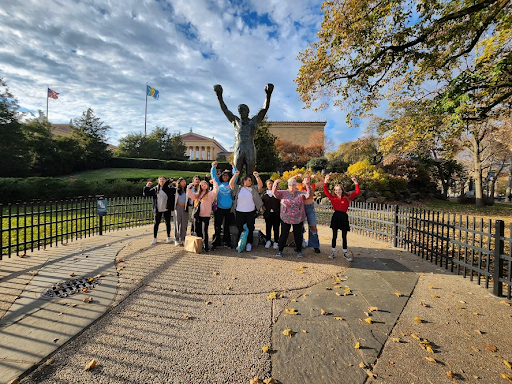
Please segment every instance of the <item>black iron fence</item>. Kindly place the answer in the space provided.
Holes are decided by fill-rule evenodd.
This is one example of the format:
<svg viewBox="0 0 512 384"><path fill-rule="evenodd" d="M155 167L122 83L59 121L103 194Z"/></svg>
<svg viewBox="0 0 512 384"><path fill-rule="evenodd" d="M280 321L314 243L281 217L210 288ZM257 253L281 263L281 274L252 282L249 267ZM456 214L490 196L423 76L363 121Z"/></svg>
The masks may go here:
<svg viewBox="0 0 512 384"><path fill-rule="evenodd" d="M498 296L506 295L510 300L512 281L512 224L508 229L508 237L505 237L504 221L498 220L494 221L472 218L460 215L436 212L402 206L359 203L352 203L349 212L351 229L358 233L391 243L396 247L405 249L458 275L462 275L488 288L492 282L493 295ZM318 205L317 210L317 221L321 224L329 225L332 212L331 205Z"/></svg>
<svg viewBox="0 0 512 384"><path fill-rule="evenodd" d="M29 251L64 244L74 240L100 234L105 231L110 231L142 225L153 222L152 206L152 199L143 197L121 198L109 198L101 201L107 202L105 216L98 216L98 199L93 197L58 201L22 203L0 205L0 261L5 254L9 257L13 254L22 256Z"/></svg>
<svg viewBox="0 0 512 384"><path fill-rule="evenodd" d="M512 224L508 230L508 237L505 237L504 221L483 220L459 215L435 212L401 206L376 204L352 203L349 212L352 230L361 234L392 243L395 247L403 248L452 272L467 277L488 288L492 282L493 293L498 296L505 294L510 300L512 283ZM64 244L75 239L88 237L110 231L153 223L152 199L141 197L107 199L106 216L98 217L98 198L85 198L62 201L22 203L0 205L0 261L3 255L22 255L29 251ZM333 207L329 205L316 205L317 219L319 224L329 225Z"/></svg>

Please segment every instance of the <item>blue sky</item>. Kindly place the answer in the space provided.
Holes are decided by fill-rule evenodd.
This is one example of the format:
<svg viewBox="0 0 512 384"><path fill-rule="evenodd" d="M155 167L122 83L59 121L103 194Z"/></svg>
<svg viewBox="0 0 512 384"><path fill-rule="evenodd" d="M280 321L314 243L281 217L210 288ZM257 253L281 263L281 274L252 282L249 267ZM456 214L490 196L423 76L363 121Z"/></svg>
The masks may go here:
<svg viewBox="0 0 512 384"><path fill-rule="evenodd" d="M90 107L111 128L108 141L114 145L126 134L144 132L145 83L159 90L160 100L148 99L147 131L157 126L167 127L171 132L194 132L217 139L226 149L233 145L233 129L220 110L213 88L214 83L223 85L225 102L230 110L236 113L238 104L247 103L253 116L261 107L265 99L264 86L272 82L275 86L268 117L272 121L327 121L326 134L337 144L362 136L362 130L347 127L344 112L333 107L319 113L303 109L294 81L301 63L295 57L315 38L323 17L320 8L322 1L304 0L114 0L110 1L44 0L3 0L0 12L0 73L23 109L29 111L46 110L46 86L59 93L59 100L49 99L49 118L52 123L67 123Z"/></svg>

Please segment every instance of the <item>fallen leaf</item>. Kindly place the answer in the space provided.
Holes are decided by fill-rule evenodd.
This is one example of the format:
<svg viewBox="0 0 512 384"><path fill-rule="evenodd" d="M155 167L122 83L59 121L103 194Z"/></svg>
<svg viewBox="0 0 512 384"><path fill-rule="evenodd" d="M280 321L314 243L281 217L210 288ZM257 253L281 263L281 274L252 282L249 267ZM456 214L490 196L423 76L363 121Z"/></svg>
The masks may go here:
<svg viewBox="0 0 512 384"><path fill-rule="evenodd" d="M264 382L262 383L267 384L277 384L276 380L273 378L269 378L262 381Z"/></svg>
<svg viewBox="0 0 512 384"><path fill-rule="evenodd" d="M70 273L69 276L72 277L76 276L75 273Z"/></svg>
<svg viewBox="0 0 512 384"><path fill-rule="evenodd" d="M377 377L371 370L367 369L365 371L367 375L371 378L375 378Z"/></svg>
<svg viewBox="0 0 512 384"><path fill-rule="evenodd" d="M508 374L505 374L501 373L502 378L512 383L512 375Z"/></svg>
<svg viewBox="0 0 512 384"><path fill-rule="evenodd" d="M334 319L342 321L344 319L341 317L334 317Z"/></svg>
<svg viewBox="0 0 512 384"><path fill-rule="evenodd" d="M414 317L414 319L413 320L419 323L423 323L423 320L422 319L418 317Z"/></svg>
<svg viewBox="0 0 512 384"><path fill-rule="evenodd" d="M293 336L294 331L291 329L286 329L283 331L283 335L287 336L291 338L292 334Z"/></svg>
<svg viewBox="0 0 512 384"><path fill-rule="evenodd" d="M84 370L87 371L91 370L92 369L97 365L97 361L95 359L91 360L85 367Z"/></svg>
<svg viewBox="0 0 512 384"><path fill-rule="evenodd" d="M330 287L325 287L325 290L332 290L332 288Z"/></svg>
<svg viewBox="0 0 512 384"><path fill-rule="evenodd" d="M365 322L369 323L367 324L372 324L373 321L371 317L367 317L365 320Z"/></svg>
<svg viewBox="0 0 512 384"><path fill-rule="evenodd" d="M329 313L323 309L321 309L321 315L326 315Z"/></svg>
<svg viewBox="0 0 512 384"><path fill-rule="evenodd" d="M477 312L473 312L473 315L479 316L480 314Z"/></svg>
<svg viewBox="0 0 512 384"><path fill-rule="evenodd" d="M360 349L360 343L358 342L354 345L354 349L356 349L356 350Z"/></svg>
<svg viewBox="0 0 512 384"><path fill-rule="evenodd" d="M94 300L93 299L93 298L89 296L89 297L84 298L83 301L85 303L89 303Z"/></svg>
<svg viewBox="0 0 512 384"><path fill-rule="evenodd" d="M451 378L452 378L452 379L456 377L454 373L452 371L448 371L446 375Z"/></svg>
<svg viewBox="0 0 512 384"><path fill-rule="evenodd" d="M435 294L431 294L430 296L434 298L439 298L441 297Z"/></svg>
<svg viewBox="0 0 512 384"><path fill-rule="evenodd" d="M473 346L471 346L471 349L476 352L477 352L481 351L477 348Z"/></svg>
<svg viewBox="0 0 512 384"><path fill-rule="evenodd" d="M510 361L504 360L503 363L510 369L512 369L512 363L508 362Z"/></svg>
<svg viewBox="0 0 512 384"><path fill-rule="evenodd" d="M434 350L429 346L427 346L426 349L429 353L434 354Z"/></svg>
<svg viewBox="0 0 512 384"><path fill-rule="evenodd" d="M466 304L468 303L463 300L458 301L462 304Z"/></svg>
<svg viewBox="0 0 512 384"><path fill-rule="evenodd" d="M211 301L205 301L206 306L207 305L210 305L211 303Z"/></svg>
<svg viewBox="0 0 512 384"><path fill-rule="evenodd" d="M489 350L489 351L494 353L495 352L498 350L497 347L487 344L484 344L484 347Z"/></svg>
<svg viewBox="0 0 512 384"><path fill-rule="evenodd" d="M230 290L233 288L231 286L227 286L226 289L226 290Z"/></svg>
<svg viewBox="0 0 512 384"><path fill-rule="evenodd" d="M370 307L369 309L369 313L370 312L378 311L378 307Z"/></svg>
<svg viewBox="0 0 512 384"><path fill-rule="evenodd" d="M395 292L395 294L397 297L401 297L403 295L399 292Z"/></svg>
<svg viewBox="0 0 512 384"><path fill-rule="evenodd" d="M335 292L335 293L337 296L341 296L342 294L338 292Z"/></svg>
<svg viewBox="0 0 512 384"><path fill-rule="evenodd" d="M82 291L83 293L88 292L88 289L87 288L83 288Z"/></svg>
<svg viewBox="0 0 512 384"><path fill-rule="evenodd" d="M425 357L426 360L433 363L437 363L437 360L433 359L435 358L429 357Z"/></svg>
<svg viewBox="0 0 512 384"><path fill-rule="evenodd" d="M8 384L19 384L19 379L17 378L15 379L14 379L8 382ZM18 256L21 257L23 256Z"/></svg>
<svg viewBox="0 0 512 384"><path fill-rule="evenodd" d="M118 263L121 263L125 261L122 259L120 259L119 258Z"/></svg>
<svg viewBox="0 0 512 384"><path fill-rule="evenodd" d="M262 380L258 377L254 377L254 378L250 380L250 384L264 384Z"/></svg>
<svg viewBox="0 0 512 384"><path fill-rule="evenodd" d="M47 360L44 364L46 365L50 365L54 363L55 362L55 358L51 358Z"/></svg>
<svg viewBox="0 0 512 384"><path fill-rule="evenodd" d="M481 335L484 333L480 330L476 330L474 331L480 335Z"/></svg>
<svg viewBox="0 0 512 384"><path fill-rule="evenodd" d="M297 272L302 274L303 272L304 274L304 271L300 269L298 270L297 271Z"/></svg>
<svg viewBox="0 0 512 384"><path fill-rule="evenodd" d="M360 363L359 366L361 368L366 368L366 364L362 363Z"/></svg>
<svg viewBox="0 0 512 384"><path fill-rule="evenodd" d="M401 342L400 338L392 338L392 341L396 343L400 343Z"/></svg>
<svg viewBox="0 0 512 384"><path fill-rule="evenodd" d="M218 271L214 271L213 274L215 276L219 275L219 272Z"/></svg>
<svg viewBox="0 0 512 384"><path fill-rule="evenodd" d="M270 349L270 347L268 346L263 346L262 349L263 352L268 353Z"/></svg>
<svg viewBox="0 0 512 384"><path fill-rule="evenodd" d="M420 337L415 334L411 334L411 338L412 337L417 340L420 340Z"/></svg>
<svg viewBox="0 0 512 384"><path fill-rule="evenodd" d="M427 287L430 289L434 289L434 287L432 286Z"/></svg>
<svg viewBox="0 0 512 384"><path fill-rule="evenodd" d="M430 308L430 305L424 302L420 301L419 304L424 307L426 308Z"/></svg>
<svg viewBox="0 0 512 384"><path fill-rule="evenodd" d="M504 300L501 300L500 303L507 306L511 306L512 305L508 302Z"/></svg>
<svg viewBox="0 0 512 384"><path fill-rule="evenodd" d="M286 308L285 311L287 314L293 315L297 315L298 313L298 311L296 309L292 308Z"/></svg>

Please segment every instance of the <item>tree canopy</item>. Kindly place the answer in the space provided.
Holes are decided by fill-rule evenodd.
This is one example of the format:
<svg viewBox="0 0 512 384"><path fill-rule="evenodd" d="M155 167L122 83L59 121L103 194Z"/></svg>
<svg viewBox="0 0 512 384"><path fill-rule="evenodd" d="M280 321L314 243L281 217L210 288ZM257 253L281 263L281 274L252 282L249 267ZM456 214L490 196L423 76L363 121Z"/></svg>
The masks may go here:
<svg viewBox="0 0 512 384"><path fill-rule="evenodd" d="M405 94L419 96L434 92L442 99L445 107L455 115L466 114L465 118L485 119L512 98L512 37L510 0L482 0L478 1L440 0L429 0L420 2L408 0L333 0L323 2L324 20L318 33L318 41L312 43L298 57L302 64L296 79L297 89L306 106L324 109L332 98L334 105L350 108L349 121L370 111L389 93L397 98Z"/></svg>

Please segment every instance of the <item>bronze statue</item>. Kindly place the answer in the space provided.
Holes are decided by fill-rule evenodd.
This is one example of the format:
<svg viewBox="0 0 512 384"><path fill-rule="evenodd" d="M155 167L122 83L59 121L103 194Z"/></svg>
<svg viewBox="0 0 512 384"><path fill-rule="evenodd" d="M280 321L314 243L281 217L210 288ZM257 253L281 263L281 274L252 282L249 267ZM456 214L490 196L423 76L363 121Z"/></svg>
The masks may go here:
<svg viewBox="0 0 512 384"><path fill-rule="evenodd" d="M274 84L267 84L265 88L266 98L262 109L256 115L249 119L249 109L247 105L241 103L238 107L240 118L234 115L227 107L223 100L222 94L223 90L221 85L217 84L213 88L217 96L221 109L227 118L233 125L235 135L234 156L233 161L237 169L241 172L245 162L246 166L246 175L252 175L255 170L256 158L256 151L254 141L255 134L259 124L264 118L269 108L271 95L273 91Z"/></svg>

